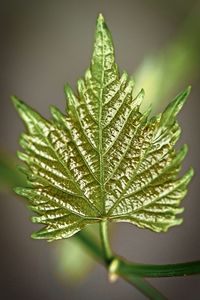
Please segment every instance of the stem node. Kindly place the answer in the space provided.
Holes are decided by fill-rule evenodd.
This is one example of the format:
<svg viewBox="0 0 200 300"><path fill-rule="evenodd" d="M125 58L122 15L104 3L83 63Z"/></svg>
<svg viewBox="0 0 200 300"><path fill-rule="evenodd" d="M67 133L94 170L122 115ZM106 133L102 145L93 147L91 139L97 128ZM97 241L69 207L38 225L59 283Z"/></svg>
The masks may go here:
<svg viewBox="0 0 200 300"><path fill-rule="evenodd" d="M116 258L114 258L111 262L108 269L109 273L109 281L113 283L114 282L116 282L119 277L119 275L117 273L119 266L119 260Z"/></svg>

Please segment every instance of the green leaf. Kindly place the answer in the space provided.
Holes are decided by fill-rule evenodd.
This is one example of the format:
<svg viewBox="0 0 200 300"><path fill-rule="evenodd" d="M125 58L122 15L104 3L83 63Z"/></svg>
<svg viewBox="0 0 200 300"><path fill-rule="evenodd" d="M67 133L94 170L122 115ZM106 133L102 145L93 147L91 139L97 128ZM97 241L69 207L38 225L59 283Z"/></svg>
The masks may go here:
<svg viewBox="0 0 200 300"><path fill-rule="evenodd" d="M48 121L19 99L13 97L14 105L27 127L27 132L21 136L20 143L25 153L19 153L19 158L27 164L24 170L33 188L17 188L15 192L29 199L30 207L36 214L32 219L33 223L45 224L44 228L33 234L34 238L52 240L70 237L87 225L107 220L117 222L129 222L143 228L147 228L157 232L165 231L170 227L181 223L182 219L176 216L184 210L178 206L187 192L187 186L193 174L193 169L189 170L183 177L178 178L181 164L187 152L187 147L183 146L178 152L173 148L180 135L180 128L175 118L183 105L189 93L190 88L177 96L165 110L162 114L149 119L149 109L143 115L139 110L144 94L143 90L134 98L133 94L134 82L125 72L120 75L114 56L114 50L111 35L101 14L97 20L96 37L91 64L84 77L78 81L78 94L74 94L69 85L64 86L67 100L67 111L65 116L55 107L51 107L52 120Z"/></svg>

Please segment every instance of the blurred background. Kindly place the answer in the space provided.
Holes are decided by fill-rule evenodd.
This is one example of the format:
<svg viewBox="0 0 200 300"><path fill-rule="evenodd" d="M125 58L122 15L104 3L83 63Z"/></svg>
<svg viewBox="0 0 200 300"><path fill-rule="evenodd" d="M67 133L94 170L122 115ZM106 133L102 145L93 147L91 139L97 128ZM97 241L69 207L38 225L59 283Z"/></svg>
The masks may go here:
<svg viewBox="0 0 200 300"><path fill-rule="evenodd" d="M18 299L22 300L53 299L65 300L94 299L114 300L145 299L138 291L121 280L113 284L108 283L106 271L93 260L74 237L69 240L50 243L31 240L30 235L36 228L30 221L30 213L25 206L25 202L11 192L13 186L21 184L24 180L15 168L19 134L23 131L23 126L10 102L10 96L14 94L23 99L45 116L49 117L48 105L53 104L64 110L65 104L63 86L67 81L76 89L76 82L88 67L92 50L96 18L99 13L103 14L112 33L116 52L116 58L121 70L127 70L129 74L133 74L137 84L136 89L144 87L146 94L144 106L152 104L154 113L161 111L176 94L191 84L192 92L179 118L183 133L180 143L187 143L190 150L184 165L184 171L192 164L196 175L190 185L188 194L183 203L185 209L183 226L172 228L169 232L160 234L138 229L134 225L124 224L112 225L112 245L116 252L133 261L156 264L175 263L200 259L199 217L200 213L199 187L200 169L199 165L200 139L199 131L200 97L200 1L186 0L182 1L178 0L158 1L154 0L92 1L62 0L58 1L1 0L0 5L0 134L0 264L0 299L5 300ZM154 279L150 281L170 299L199 299L200 283L200 275L182 278Z"/></svg>

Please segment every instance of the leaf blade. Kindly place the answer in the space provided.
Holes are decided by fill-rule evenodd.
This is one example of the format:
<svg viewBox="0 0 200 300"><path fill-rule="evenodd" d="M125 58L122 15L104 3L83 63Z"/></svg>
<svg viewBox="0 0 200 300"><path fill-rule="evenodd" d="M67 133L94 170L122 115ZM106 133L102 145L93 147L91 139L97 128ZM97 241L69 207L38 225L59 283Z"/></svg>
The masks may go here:
<svg viewBox="0 0 200 300"><path fill-rule="evenodd" d="M65 116L55 107L51 107L52 121L48 121L18 98L13 96L13 102L27 129L26 133L21 136L20 143L25 152L19 154L20 159L26 163L28 168L28 177L33 186L27 189L21 188L16 189L17 193L29 199L30 207L38 216L33 216L32 221L47 226L32 237L51 240L69 237L89 224L106 220L118 222L129 222L143 228L147 228L157 232L165 231L172 226L180 224L183 220L177 217L183 210L179 204L186 194L188 185L193 175L192 169L179 179L179 174L183 160L187 152L188 147L184 146L177 152L174 147L180 135L180 129L176 117L186 100L190 92L190 87L176 97L167 107L163 113L149 119L149 110L142 114L139 109L145 94L142 89L135 99L133 90L136 83L124 72L121 76L115 61L114 48L111 35L101 14L97 21L94 49L90 67L86 72L84 78L78 81L78 92L76 96L69 85L65 85L65 93L67 100L67 111Z"/></svg>

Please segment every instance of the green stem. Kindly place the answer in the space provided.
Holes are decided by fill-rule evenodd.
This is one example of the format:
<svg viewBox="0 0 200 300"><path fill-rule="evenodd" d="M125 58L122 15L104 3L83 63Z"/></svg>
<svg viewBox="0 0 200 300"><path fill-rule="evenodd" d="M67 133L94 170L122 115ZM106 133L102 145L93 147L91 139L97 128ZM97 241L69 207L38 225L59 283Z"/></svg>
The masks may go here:
<svg viewBox="0 0 200 300"><path fill-rule="evenodd" d="M158 300L162 300L166 299L160 292L148 283L143 277L161 277L178 276L182 276L196 274L200 274L200 261L196 261L187 263L176 264L162 265L153 265L135 264L127 262L121 258L113 256L110 245L109 244L107 223L103 222L100 227L100 232L102 244L102 250L99 246L89 234L83 231L77 234L76 236L83 246L85 246L94 256L100 263L104 264L109 271L112 269L112 265L115 265L114 272L120 276L132 285L139 290L150 299Z"/></svg>
<svg viewBox="0 0 200 300"><path fill-rule="evenodd" d="M194 261L185 263L175 264L160 265L156 265L136 264L130 263L122 259L123 258L115 257L118 263L117 270L120 275L125 274L129 276L155 277L167 277L182 276L200 274L200 261ZM89 235L83 232L81 232L76 235L78 239L101 263L105 256L99 246L93 240Z"/></svg>
<svg viewBox="0 0 200 300"><path fill-rule="evenodd" d="M123 279L136 288L142 293L149 299L154 300L164 300L166 299L160 292L144 279L131 273L126 273L123 269L119 269L118 275L122 277ZM110 265L111 267L112 262L108 263L108 261L105 261L105 254L103 251L103 246L101 250L101 248L90 234L83 231L78 232L75 236L80 243L88 250L89 250L92 255L102 264L104 264L108 269ZM102 230L102 236L106 237L107 227L107 223L106 225L104 224L100 230L100 233ZM103 239L108 241L108 237ZM109 247L110 251L111 253L111 249L109 245ZM117 257L116 260L118 261ZM114 257L113 260L115 259Z"/></svg>
<svg viewBox="0 0 200 300"><path fill-rule="evenodd" d="M138 276L134 276L133 274L128 274L124 275L122 272L121 276L122 278L131 284L136 288L144 295L149 299L154 300L167 300L167 298L163 295L154 287L147 281L145 279Z"/></svg>
<svg viewBox="0 0 200 300"><path fill-rule="evenodd" d="M129 263L121 259L119 259L119 269L124 273L126 273L144 277L166 277L183 276L195 274L199 274L200 272L200 261L196 261L184 263L177 264L157 265L153 265L137 264Z"/></svg>
<svg viewBox="0 0 200 300"><path fill-rule="evenodd" d="M100 236L102 248L104 259L106 264L109 265L112 260L114 256L113 255L109 241L108 234L108 222L106 221L102 221L99 226L100 226Z"/></svg>

